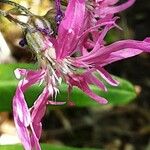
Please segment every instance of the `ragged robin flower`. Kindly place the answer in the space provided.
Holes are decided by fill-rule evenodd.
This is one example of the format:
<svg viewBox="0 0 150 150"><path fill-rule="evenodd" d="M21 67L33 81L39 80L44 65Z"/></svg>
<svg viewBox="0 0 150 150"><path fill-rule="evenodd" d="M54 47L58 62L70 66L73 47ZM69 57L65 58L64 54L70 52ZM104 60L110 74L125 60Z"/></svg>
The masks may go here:
<svg viewBox="0 0 150 150"><path fill-rule="evenodd" d="M57 25L57 32L54 32L49 22L46 18L33 15L30 15L30 21L25 26L25 42L30 49L34 52L37 58L39 69L35 70L17 69L15 71L16 76L18 79L22 78L19 82L13 101L13 108L14 118L18 134L21 140L23 145L26 150L34 150L32 149L41 150L39 140L41 136L42 128L41 120L45 113L47 105L61 105L66 102L59 102L55 101L56 97L59 92L59 87L63 80L68 86L68 92L69 94L74 86L75 86L82 90L86 94L98 103L104 104L108 103L106 99L95 94L90 88L91 84L96 86L105 91L107 91L105 84L95 76L95 73L99 74L106 82L113 86L117 86L119 83L106 71L104 67L109 64L120 60L138 55L143 52L150 52L150 41L148 37L144 41L126 40L118 41L106 46L105 37L108 31L115 27L119 28L116 23L117 18L114 14L123 10L130 6L135 0L129 0L125 3L118 6L115 5L119 0L102 0L96 1L76 0L69 0L65 11L62 11L60 1L56 0L56 15L54 19ZM24 96L25 91L34 84L43 84L44 86L43 92L39 96L32 107L29 109L26 103ZM112 10L111 13L106 10ZM82 69L82 73L78 71Z"/></svg>

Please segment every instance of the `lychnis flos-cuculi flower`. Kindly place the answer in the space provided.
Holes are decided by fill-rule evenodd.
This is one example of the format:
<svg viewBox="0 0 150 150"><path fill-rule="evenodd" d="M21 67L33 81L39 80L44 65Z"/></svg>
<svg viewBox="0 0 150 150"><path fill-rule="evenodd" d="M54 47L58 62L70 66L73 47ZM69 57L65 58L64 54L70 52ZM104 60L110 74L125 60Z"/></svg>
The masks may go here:
<svg viewBox="0 0 150 150"><path fill-rule="evenodd" d="M14 119L18 134L21 140L23 145L26 150L31 150L33 149L40 150L39 140L41 135L42 129L41 119L42 119L45 113L47 105L61 105L66 102L59 102L53 101L59 92L59 87L62 81L68 85L68 92L71 92L72 88L75 86L80 89L92 99L102 104L106 104L107 100L104 98L97 95L90 89L89 85L92 84L107 92L106 85L96 77L94 73L98 74L107 82L113 86L117 86L119 83L103 68L108 64L127 58L135 56L143 52L150 52L150 39L146 38L144 41L128 40L123 40L115 42L109 45L106 45L105 38L107 32L113 28L120 28L116 23L117 18L115 14L128 8L136 1L134 0L128 0L124 4L117 5L119 0L69 0L65 10L61 10L61 0L55 0L55 15L50 13L54 11L50 10L45 17L37 16L33 14L27 9L13 2L0 0L0 2L7 3L16 7L30 18L29 19L28 23L21 22L15 18L8 12L0 11L1 14L10 20L20 24L25 28L25 37L20 43L22 46L27 45L36 55L39 67L37 70L16 69L15 74L18 79L20 79L13 101L13 107ZM24 97L24 94L27 89L34 84L43 84L44 86L43 92L39 96L32 107L28 108L27 104ZM78 52L78 56L72 55ZM46 17L51 14L53 17ZM46 18L51 18L50 20Z"/></svg>

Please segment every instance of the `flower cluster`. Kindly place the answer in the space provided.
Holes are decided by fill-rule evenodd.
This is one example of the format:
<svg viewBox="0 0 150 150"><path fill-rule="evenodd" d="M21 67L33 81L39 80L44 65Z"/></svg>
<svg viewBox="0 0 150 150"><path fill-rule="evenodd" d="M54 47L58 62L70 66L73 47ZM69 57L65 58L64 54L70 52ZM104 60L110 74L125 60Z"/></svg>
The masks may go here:
<svg viewBox="0 0 150 150"><path fill-rule="evenodd" d="M25 44L36 54L39 67L39 69L35 70L18 69L14 71L18 79L22 78L19 82L13 101L13 107L14 119L18 134L21 140L23 145L26 150L31 150L33 149L40 150L39 140L41 135L42 129L41 120L45 113L47 105L60 105L65 103L53 101L59 91L59 86L63 80L68 86L68 92L71 92L72 88L75 86L80 89L92 99L102 104L106 104L107 100L104 98L97 95L90 89L89 85L92 84L107 92L107 89L103 82L96 77L94 73L96 72L108 83L113 86L117 86L118 82L104 69L105 66L111 63L127 58L135 56L143 52L150 52L150 39L148 38L143 41L129 40L123 40L115 42L109 45L106 44L105 39L107 32L113 28L121 28L115 23L118 18L115 14L124 10L131 6L136 0L128 0L124 3L118 5L119 0L69 0L65 10L61 11L61 4L59 0L55 0L56 8L55 16L52 18L55 23L55 29L53 29L47 18L41 17L31 16L30 20L26 29L25 36ZM24 95L25 91L34 84L43 84L44 88L32 107L28 108ZM82 68L82 72L78 71ZM76 53L78 55L72 55Z"/></svg>

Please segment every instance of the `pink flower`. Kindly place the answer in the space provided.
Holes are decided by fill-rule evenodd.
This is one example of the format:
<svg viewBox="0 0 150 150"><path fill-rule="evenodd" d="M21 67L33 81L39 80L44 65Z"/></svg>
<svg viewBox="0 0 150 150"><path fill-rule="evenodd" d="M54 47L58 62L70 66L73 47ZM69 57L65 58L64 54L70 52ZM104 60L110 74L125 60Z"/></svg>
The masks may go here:
<svg viewBox="0 0 150 150"><path fill-rule="evenodd" d="M24 69L16 69L15 72L17 78L24 77L19 83L17 88L16 93L13 99L13 109L14 119L16 126L18 134L26 150L32 150L34 147L36 150L40 150L39 139L41 135L42 127L41 120L43 117L45 113L47 104L56 105L60 105L65 103L61 102L57 102L49 101L48 97L52 97L57 93L57 89L55 89L54 85L53 87L50 81L46 81L49 85L46 86L41 94L35 102L32 108L28 109L23 93L31 86L34 84L39 83L45 79L45 80L49 80L49 74L47 74L47 70L43 69L44 70L41 69L37 71L28 71Z"/></svg>
<svg viewBox="0 0 150 150"><path fill-rule="evenodd" d="M118 0L95 0L95 3L96 7L94 11L95 14L101 18L103 18L107 16L108 15L113 15L119 12L123 11L128 8L134 4L135 0L126 0L128 1L124 3L119 5L115 5L120 1Z"/></svg>
<svg viewBox="0 0 150 150"><path fill-rule="evenodd" d="M105 41L104 39L108 31L114 27L118 27L115 22L117 18L113 17L114 13L124 10L132 4L135 0L130 0L124 4L117 6L112 6L118 2L118 1L103 0L95 1L96 6L93 11L97 13L101 19L94 24L90 22L94 20L89 20L89 11L87 8L87 2L84 0L70 0L67 7L63 18L59 23L58 32L55 38L52 34L48 34L41 28L33 32L27 31L26 37L27 45L35 51L40 68L36 71L21 69L17 69L15 72L17 77L24 77L19 83L13 101L13 106L14 118L18 133L19 136L26 150L37 149L35 150L40 150L39 140L41 135L42 127L41 120L45 113L47 104L63 104L65 103L49 101L49 98L54 99L59 91L59 87L62 79L68 86L68 92L71 92L72 88L75 86L82 90L86 94L99 103L104 104L108 103L106 99L97 95L91 90L89 85L92 84L107 92L107 89L103 82L98 79L94 74L96 72L107 82L113 86L117 86L118 82L103 68L108 64L127 58L135 56L143 52L143 51L150 52L150 41L148 37L145 41L125 40L119 41L109 45L105 45ZM44 84L45 88L34 104L29 110L24 97L24 92L31 86L38 83L39 84ZM77 57L71 56L77 52L81 55ZM78 73L78 69L82 69L82 73ZM110 12L112 12L110 17Z"/></svg>
<svg viewBox="0 0 150 150"><path fill-rule="evenodd" d="M109 20L113 18L115 14L125 10L134 4L135 0L128 0L125 2L121 4L118 4L119 0L89 0L91 1L86 1L87 5L86 3L86 11L87 9L86 13L85 26L88 28L99 24L103 22L104 21Z"/></svg>
<svg viewBox="0 0 150 150"><path fill-rule="evenodd" d="M36 82L37 82L41 79L43 72L39 71L27 71L23 69L17 69L15 72L17 77L23 76L27 77L26 78L20 81L17 88L16 93L13 100L13 107L14 119L17 131L20 138L26 150L30 150L35 147L38 150L40 149L40 145L39 144L38 139L35 132L40 131L40 127L38 130L33 129L33 124L32 115L29 110L25 100L23 92L25 92L26 89ZM46 95L44 91L41 95ZM28 129L30 128L31 130L31 135ZM48 99L43 99L43 101L46 100ZM37 122L33 123L36 124L37 124ZM40 112L40 116L42 111ZM32 135L32 139L31 141L31 137ZM32 143L30 142L33 141ZM40 95L39 97L41 97ZM42 109L44 109L43 107Z"/></svg>

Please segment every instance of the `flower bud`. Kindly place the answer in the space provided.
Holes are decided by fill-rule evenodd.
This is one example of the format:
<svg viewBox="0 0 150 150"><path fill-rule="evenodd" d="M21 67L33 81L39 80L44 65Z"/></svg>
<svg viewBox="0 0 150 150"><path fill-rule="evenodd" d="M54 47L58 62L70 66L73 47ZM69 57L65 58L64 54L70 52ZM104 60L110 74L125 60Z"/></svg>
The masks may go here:
<svg viewBox="0 0 150 150"><path fill-rule="evenodd" d="M50 22L43 17L33 17L31 21L33 22L30 22L34 24L32 25L38 30L44 34L46 35L50 35L49 36L53 34L53 30L52 30Z"/></svg>
<svg viewBox="0 0 150 150"><path fill-rule="evenodd" d="M39 31L32 31L34 32L30 31L27 31L26 36L26 40L28 45L30 49L37 53L38 53L45 50L47 47L47 43L46 45L45 39L41 32Z"/></svg>

